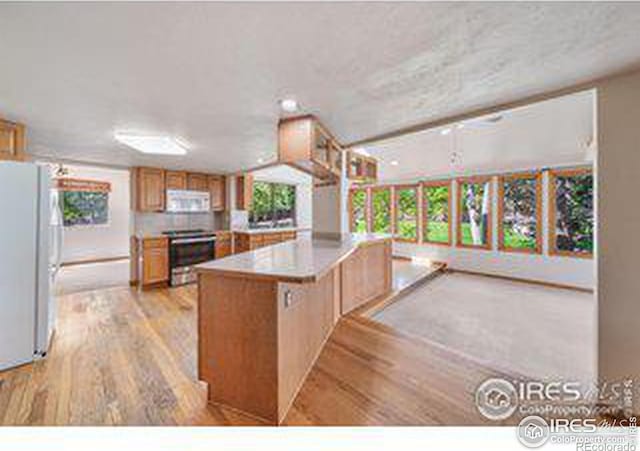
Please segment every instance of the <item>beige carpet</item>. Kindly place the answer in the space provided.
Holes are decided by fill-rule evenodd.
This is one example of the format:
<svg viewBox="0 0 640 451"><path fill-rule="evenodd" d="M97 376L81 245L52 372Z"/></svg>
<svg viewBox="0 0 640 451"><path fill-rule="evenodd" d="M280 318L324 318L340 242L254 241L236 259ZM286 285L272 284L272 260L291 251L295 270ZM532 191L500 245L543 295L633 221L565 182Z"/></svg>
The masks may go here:
<svg viewBox="0 0 640 451"><path fill-rule="evenodd" d="M586 382L591 381L595 375L596 355L596 301L592 294L460 273L448 273L426 283L375 315L373 319L406 333L439 343L458 352L466 354L495 368L538 379L574 379Z"/></svg>

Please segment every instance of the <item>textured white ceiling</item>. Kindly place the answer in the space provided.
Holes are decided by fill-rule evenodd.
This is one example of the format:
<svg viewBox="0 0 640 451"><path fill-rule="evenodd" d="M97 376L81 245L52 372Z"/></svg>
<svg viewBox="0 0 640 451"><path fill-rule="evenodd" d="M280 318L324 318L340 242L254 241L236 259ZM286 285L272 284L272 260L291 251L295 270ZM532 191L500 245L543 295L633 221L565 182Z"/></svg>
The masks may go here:
<svg viewBox="0 0 640 451"><path fill-rule="evenodd" d="M585 164L593 159L595 146L593 139L595 100L595 91L587 91L542 102L492 115L462 122L462 129L457 123L376 143L362 148L379 159L379 178L383 181L409 180L419 178L518 170L572 164ZM443 134L443 130L449 130L449 134ZM392 165L393 160L399 164Z"/></svg>
<svg viewBox="0 0 640 451"><path fill-rule="evenodd" d="M134 3L0 3L0 115L28 124L29 151L42 155L122 165L145 164L196 170L233 171L257 165L257 159L274 157L276 145L277 99L294 94L306 111L316 113L342 142L350 142L420 122L549 90L619 70L640 62L640 3L152 3ZM174 134L189 143L192 151L184 158L144 156L113 141L115 130Z"/></svg>

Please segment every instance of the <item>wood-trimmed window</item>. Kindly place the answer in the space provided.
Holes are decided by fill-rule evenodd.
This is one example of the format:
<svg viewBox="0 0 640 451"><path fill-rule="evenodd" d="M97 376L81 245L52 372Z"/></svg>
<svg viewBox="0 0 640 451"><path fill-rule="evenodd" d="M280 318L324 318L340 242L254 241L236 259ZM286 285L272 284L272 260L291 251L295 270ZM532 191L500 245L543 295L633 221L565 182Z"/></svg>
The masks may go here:
<svg viewBox="0 0 640 451"><path fill-rule="evenodd" d="M369 230L374 233L392 233L392 216L392 191L391 187L376 187L370 189L370 223Z"/></svg>
<svg viewBox="0 0 640 451"><path fill-rule="evenodd" d="M394 205L395 209L394 222L394 239L401 241L418 242L418 207L419 203L418 198L418 185L395 185L393 191Z"/></svg>
<svg viewBox="0 0 640 451"><path fill-rule="evenodd" d="M456 223L457 237L457 247L464 247L482 249L491 249L492 245L491 196L492 191L491 187L492 177L469 177L457 180L457 199L458 211Z"/></svg>
<svg viewBox="0 0 640 451"><path fill-rule="evenodd" d="M503 175L498 178L498 248L502 251L532 253L542 253L542 185L541 172L529 172L516 174Z"/></svg>
<svg viewBox="0 0 640 451"><path fill-rule="evenodd" d="M368 231L369 217L369 208L368 189L365 188L349 189L349 215L350 229L352 233L365 233Z"/></svg>
<svg viewBox="0 0 640 451"><path fill-rule="evenodd" d="M550 255L592 258L593 254L593 245L594 214L593 207L593 171L589 168L578 168L574 169L549 170L549 251Z"/></svg>
<svg viewBox="0 0 640 451"><path fill-rule="evenodd" d="M450 179L445 181L435 181L423 182L421 186L422 192L422 242L431 244L451 245L452 229L451 214L452 208L451 183Z"/></svg>

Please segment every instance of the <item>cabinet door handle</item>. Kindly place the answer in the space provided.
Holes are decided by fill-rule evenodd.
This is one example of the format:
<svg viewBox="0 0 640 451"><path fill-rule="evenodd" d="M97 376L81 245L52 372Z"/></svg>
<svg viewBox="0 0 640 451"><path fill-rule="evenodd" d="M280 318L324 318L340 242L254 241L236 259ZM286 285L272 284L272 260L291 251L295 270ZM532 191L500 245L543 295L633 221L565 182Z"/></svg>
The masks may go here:
<svg viewBox="0 0 640 451"><path fill-rule="evenodd" d="M284 307L287 308L291 307L291 306L293 303L293 294L290 290L286 290L284 293Z"/></svg>

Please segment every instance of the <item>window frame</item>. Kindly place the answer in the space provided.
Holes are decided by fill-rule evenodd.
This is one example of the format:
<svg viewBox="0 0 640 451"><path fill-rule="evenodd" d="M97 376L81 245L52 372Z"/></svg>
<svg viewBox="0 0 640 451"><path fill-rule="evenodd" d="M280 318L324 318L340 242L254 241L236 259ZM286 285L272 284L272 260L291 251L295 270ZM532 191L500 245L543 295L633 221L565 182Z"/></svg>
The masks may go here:
<svg viewBox="0 0 640 451"><path fill-rule="evenodd" d="M355 231L354 222L355 217L354 216L353 199L355 192L364 191L365 193L365 215L366 231L368 234L371 230L371 187L349 187L348 205L349 225L349 229L350 233L360 233Z"/></svg>
<svg viewBox="0 0 640 451"><path fill-rule="evenodd" d="M494 176L470 176L468 177L460 177L455 179L456 185L456 203L457 207L456 218L456 247L470 249L489 250L493 249L493 182ZM488 184L489 205L487 218L487 243L480 245L462 244L462 207L462 195L460 187L464 183L479 183Z"/></svg>
<svg viewBox="0 0 640 451"><path fill-rule="evenodd" d="M394 185L377 185L369 188L369 219L368 230L372 233L390 234L393 238L395 231L395 223L394 219L395 215L394 198ZM374 231L373 227L374 215L374 206L373 202L374 194L379 191L389 190L389 232L378 232Z"/></svg>
<svg viewBox="0 0 640 451"><path fill-rule="evenodd" d="M590 175L593 177L594 173L593 169L589 167L575 167L573 168L549 169L548 172L548 222L547 226L548 232L548 242L549 246L548 253L549 256L565 257L573 257L587 259L593 259L593 249L591 253L558 250L556 244L557 239L556 234L556 220L557 216L556 195L556 177L566 177L586 175ZM596 218L594 213L594 223Z"/></svg>
<svg viewBox="0 0 640 451"><path fill-rule="evenodd" d="M271 196L271 207L270 211L271 215L275 215L275 186L278 185L293 187L294 193L294 204L292 212L293 227L297 227L298 218L297 215L298 212L297 197L298 188L296 184L279 182L269 181L257 180L252 187L252 193L251 198L253 204L254 195L253 190L256 183L260 183L265 184L270 186ZM249 215L249 226L251 229L251 224L256 224L251 222L251 218L252 204L251 204L248 211ZM273 224L276 220L272 217L271 221Z"/></svg>
<svg viewBox="0 0 640 451"><path fill-rule="evenodd" d="M542 239L544 224L543 226L542 213L543 206L542 199L542 186L543 180L541 171L528 171L509 174L502 174L498 176L498 189L497 210L498 214L497 218L498 222L498 250L504 252L511 252L529 254L542 254ZM536 224L536 245L534 249L520 249L505 246L504 239L504 197L505 193L504 186L505 182L511 180L522 180L521 179L536 180L536 210L535 214Z"/></svg>
<svg viewBox="0 0 640 451"><path fill-rule="evenodd" d="M421 199L421 205L420 207L422 212L421 216L422 224L420 225L421 231L421 244L437 245L444 246L451 246L453 238L453 223L452 219L453 211L453 195L452 197L453 178L444 180L424 181L420 183ZM448 238L447 242L443 242L431 241L427 239L428 215L428 210L427 199L424 194L424 190L429 187L448 187L448 193L447 203L448 213Z"/></svg>
<svg viewBox="0 0 640 451"><path fill-rule="evenodd" d="M420 195L420 183L411 183L409 184L393 185L391 193L392 215L392 232L393 240L401 242L418 243L420 238L420 215L421 217L420 206L421 202ZM415 239L401 237L397 236L398 224L398 202L399 200L398 191L412 189L415 191L416 199L416 214L415 218L416 228L416 235Z"/></svg>

